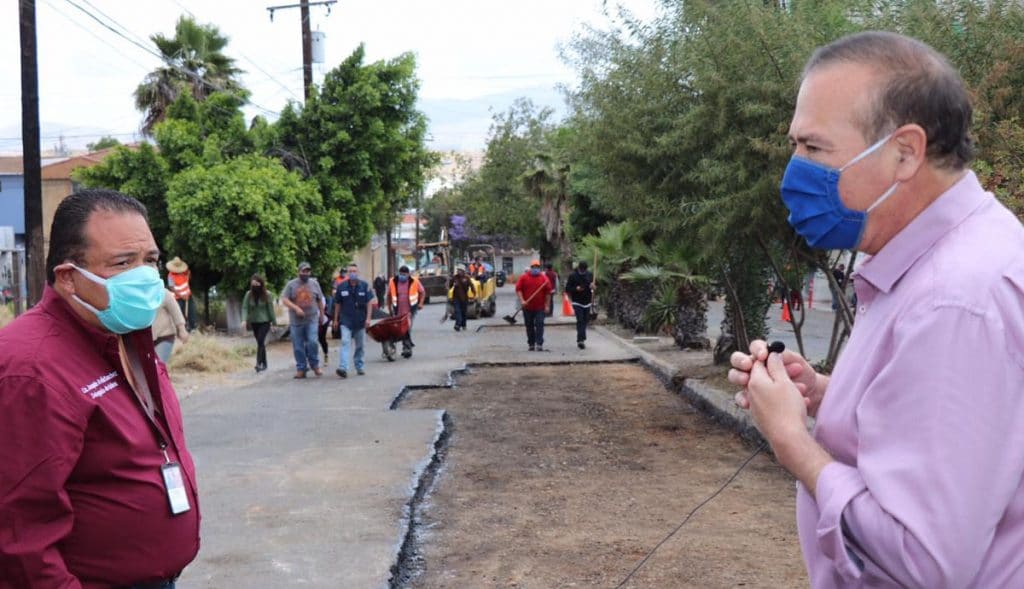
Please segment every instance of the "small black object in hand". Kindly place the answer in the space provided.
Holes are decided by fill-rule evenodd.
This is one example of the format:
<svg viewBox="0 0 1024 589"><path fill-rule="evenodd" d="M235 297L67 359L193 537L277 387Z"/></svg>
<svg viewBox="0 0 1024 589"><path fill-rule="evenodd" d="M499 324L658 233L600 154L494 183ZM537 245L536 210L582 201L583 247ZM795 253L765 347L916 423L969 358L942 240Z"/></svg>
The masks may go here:
<svg viewBox="0 0 1024 589"><path fill-rule="evenodd" d="M768 347L768 353L777 353L781 354L785 349L785 344L781 341L773 341Z"/></svg>

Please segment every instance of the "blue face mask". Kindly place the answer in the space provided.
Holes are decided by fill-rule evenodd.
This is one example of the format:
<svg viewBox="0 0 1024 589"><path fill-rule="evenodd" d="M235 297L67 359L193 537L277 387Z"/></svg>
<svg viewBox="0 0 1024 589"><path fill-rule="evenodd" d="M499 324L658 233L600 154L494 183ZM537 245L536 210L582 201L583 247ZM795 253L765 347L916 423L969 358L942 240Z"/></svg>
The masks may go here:
<svg viewBox="0 0 1024 589"><path fill-rule="evenodd" d="M861 241L868 214L893 194L900 183L895 183L885 192L865 211L856 211L848 208L841 202L838 185L841 173L878 149L891 138L891 133L871 146L842 167L837 169L794 155L788 165L781 184L781 197L789 211L788 222L807 242L814 249L856 249Z"/></svg>
<svg viewBox="0 0 1024 589"><path fill-rule="evenodd" d="M347 279L354 282L358 280L358 273L353 271L354 272L349 272Z"/></svg>
<svg viewBox="0 0 1024 589"><path fill-rule="evenodd" d="M409 278L410 277L406 274L399 274L398 278L400 282L407 282Z"/></svg>
<svg viewBox="0 0 1024 589"><path fill-rule="evenodd" d="M538 276L540 273L541 272L539 268L531 268L530 273L533 276Z"/></svg>
<svg viewBox="0 0 1024 589"><path fill-rule="evenodd" d="M110 331L117 334L123 334L147 328L151 326L164 299L165 288L158 272L153 266L143 265L104 279L82 268L74 266L86 278L105 287L108 297L108 307L101 311L81 299L76 295L72 295L76 301L95 314L102 324Z"/></svg>

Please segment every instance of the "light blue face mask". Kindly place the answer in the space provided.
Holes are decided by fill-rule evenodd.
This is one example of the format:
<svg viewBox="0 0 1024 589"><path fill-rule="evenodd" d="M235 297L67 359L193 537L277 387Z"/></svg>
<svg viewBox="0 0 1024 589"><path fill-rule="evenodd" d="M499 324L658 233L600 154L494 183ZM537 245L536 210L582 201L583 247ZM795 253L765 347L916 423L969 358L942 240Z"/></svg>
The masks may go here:
<svg viewBox="0 0 1024 589"><path fill-rule="evenodd" d="M108 297L108 307L104 310L99 310L84 301L76 295L72 295L76 301L95 314L102 324L110 331L117 334L123 334L147 328L151 326L164 299L164 287L158 271L153 266L143 265L105 279L100 277L85 269L74 266L81 274L90 280L105 287Z"/></svg>

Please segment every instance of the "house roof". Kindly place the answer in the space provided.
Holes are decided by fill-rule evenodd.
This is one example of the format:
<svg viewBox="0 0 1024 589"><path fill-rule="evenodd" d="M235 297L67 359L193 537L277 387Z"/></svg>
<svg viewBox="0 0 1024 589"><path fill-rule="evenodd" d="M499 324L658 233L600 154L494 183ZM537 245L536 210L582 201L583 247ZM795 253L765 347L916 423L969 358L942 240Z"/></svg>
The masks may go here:
<svg viewBox="0 0 1024 589"><path fill-rule="evenodd" d="M45 165L41 169L41 175L43 180L51 180L70 179L72 173L75 169L97 165L113 152L114 148L109 148L101 150L71 157L61 161Z"/></svg>
<svg viewBox="0 0 1024 589"><path fill-rule="evenodd" d="M23 170L23 158L20 156L0 156L0 175L21 175Z"/></svg>
<svg viewBox="0 0 1024 589"><path fill-rule="evenodd" d="M89 167L101 163L115 148L109 148L97 151L70 157L48 158L42 158L41 174L42 180L50 180L69 179L73 170L82 167ZM0 175L23 175L23 156L0 156ZM128 144L129 149L135 147Z"/></svg>

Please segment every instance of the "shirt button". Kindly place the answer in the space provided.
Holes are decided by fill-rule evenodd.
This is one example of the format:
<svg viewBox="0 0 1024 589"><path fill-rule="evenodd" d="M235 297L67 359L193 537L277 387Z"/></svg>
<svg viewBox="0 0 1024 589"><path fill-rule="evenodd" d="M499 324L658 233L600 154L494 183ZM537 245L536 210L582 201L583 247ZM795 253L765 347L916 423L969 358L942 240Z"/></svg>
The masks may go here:
<svg viewBox="0 0 1024 589"><path fill-rule="evenodd" d="M866 306L863 305L859 307L859 313L863 313L862 314L866 312Z"/></svg>

